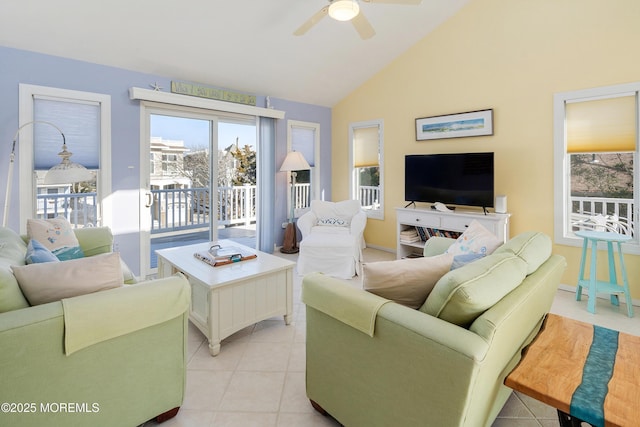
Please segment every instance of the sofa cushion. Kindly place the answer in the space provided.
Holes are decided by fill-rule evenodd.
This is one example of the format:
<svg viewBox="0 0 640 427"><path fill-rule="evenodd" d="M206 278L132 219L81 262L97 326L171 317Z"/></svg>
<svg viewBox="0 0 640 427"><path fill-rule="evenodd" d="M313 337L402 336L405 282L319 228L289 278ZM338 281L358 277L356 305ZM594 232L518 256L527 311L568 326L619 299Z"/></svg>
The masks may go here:
<svg viewBox="0 0 640 427"><path fill-rule="evenodd" d="M47 248L35 239L30 239L27 248L27 252L25 258L27 264L39 263L48 262L60 262L58 258Z"/></svg>
<svg viewBox="0 0 640 427"><path fill-rule="evenodd" d="M363 288L372 293L415 309L420 308L438 280L449 271L452 263L453 255L444 254L433 257L410 258L398 260L367 263L363 264Z"/></svg>
<svg viewBox="0 0 640 427"><path fill-rule="evenodd" d="M486 255L490 254L503 243L492 233L483 226L478 221L473 220L463 234L447 249L446 253L450 253L456 255L471 253L480 253Z"/></svg>
<svg viewBox="0 0 640 427"><path fill-rule="evenodd" d="M527 264L519 257L511 253L500 253L491 255L451 271L443 276L437 283L420 310L426 313L463 327L467 327L481 314L518 286L526 276Z"/></svg>
<svg viewBox="0 0 640 427"><path fill-rule="evenodd" d="M43 220L37 219L27 219L27 234L30 239L35 239L41 243L53 253L61 261L79 258L83 257L84 255L70 223L65 218L60 217L56 218Z"/></svg>
<svg viewBox="0 0 640 427"><path fill-rule="evenodd" d="M113 251L113 235L109 227L87 227L83 228L79 228L74 230L75 235L83 252L85 257L89 257L104 253L108 253Z"/></svg>
<svg viewBox="0 0 640 427"><path fill-rule="evenodd" d="M511 239L506 243L497 249L494 253L513 253L525 261L528 265L527 274L531 274L551 256L552 248L552 243L550 237L543 233L534 231L522 233Z"/></svg>
<svg viewBox="0 0 640 427"><path fill-rule="evenodd" d="M20 236L11 229L0 227L0 313L29 307L28 303L21 291L17 281L10 268L11 265L24 265L27 246Z"/></svg>
<svg viewBox="0 0 640 427"><path fill-rule="evenodd" d="M121 286L123 282L119 253L110 253L61 262L33 264L11 267L22 291L31 305L37 305L55 301L65 298L91 293Z"/></svg>

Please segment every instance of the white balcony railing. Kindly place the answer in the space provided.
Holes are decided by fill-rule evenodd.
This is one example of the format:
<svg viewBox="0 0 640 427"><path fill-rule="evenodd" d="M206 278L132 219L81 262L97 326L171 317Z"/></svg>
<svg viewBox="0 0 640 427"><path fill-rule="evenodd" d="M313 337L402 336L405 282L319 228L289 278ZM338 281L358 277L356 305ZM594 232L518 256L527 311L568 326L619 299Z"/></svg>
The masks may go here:
<svg viewBox="0 0 640 427"><path fill-rule="evenodd" d="M158 233L205 227L209 226L210 216L209 188L187 188L185 189L151 190L153 201L151 209L152 223L151 233ZM216 198L217 218L218 225L226 226L240 224L248 225L256 221L256 185L244 185L242 186L219 187Z"/></svg>
<svg viewBox="0 0 640 427"><path fill-rule="evenodd" d="M380 207L379 202L380 198L379 193L379 186L360 186L359 191L361 206L365 209L377 209Z"/></svg>
<svg viewBox="0 0 640 427"><path fill-rule="evenodd" d="M152 221L152 233L158 233L196 228L204 228L209 226L209 190L204 187L172 190L152 190L153 204L151 209ZM37 196L37 208L36 217L42 219L62 216L68 219L75 227L98 226L96 213L97 199L96 193L72 193L70 194L41 194ZM250 224L256 221L256 185L251 185L218 188L217 203L218 224L226 226L241 224ZM589 215L614 215L625 220L630 224L635 223L633 199L625 199L594 197L571 197L572 214ZM296 184L294 192L296 210L308 207L310 200L310 184ZM378 187L362 186L360 190L362 207L374 207L378 202Z"/></svg>
<svg viewBox="0 0 640 427"><path fill-rule="evenodd" d="M41 219L55 218L61 216L66 218L74 227L78 228L97 225L97 212L96 207L97 193L93 192L89 193L66 193L44 194L37 194L37 203L36 218Z"/></svg>

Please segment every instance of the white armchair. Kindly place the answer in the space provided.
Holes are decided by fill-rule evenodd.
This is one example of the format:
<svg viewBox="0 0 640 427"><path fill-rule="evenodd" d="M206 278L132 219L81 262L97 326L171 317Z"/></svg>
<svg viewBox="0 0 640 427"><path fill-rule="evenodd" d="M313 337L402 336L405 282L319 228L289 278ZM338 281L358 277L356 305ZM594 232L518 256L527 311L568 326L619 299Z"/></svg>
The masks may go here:
<svg viewBox="0 0 640 427"><path fill-rule="evenodd" d="M585 230L611 232L632 236L634 235L633 224L626 218L615 215L572 213L571 216L572 225L576 231L579 230Z"/></svg>
<svg viewBox="0 0 640 427"><path fill-rule="evenodd" d="M360 265L364 243L363 233L366 225L367 217L358 200L349 200L338 202L331 202L319 200L312 200L310 210L298 219L297 224L302 236L297 266L298 274L303 275L312 272L319 272L339 278L350 279L356 274L360 274Z"/></svg>

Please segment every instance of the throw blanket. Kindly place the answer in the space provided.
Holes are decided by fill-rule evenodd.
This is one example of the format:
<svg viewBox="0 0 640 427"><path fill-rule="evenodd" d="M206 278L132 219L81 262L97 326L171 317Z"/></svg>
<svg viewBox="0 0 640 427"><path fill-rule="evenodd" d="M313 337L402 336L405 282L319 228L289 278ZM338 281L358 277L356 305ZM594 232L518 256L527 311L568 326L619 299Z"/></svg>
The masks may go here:
<svg viewBox="0 0 640 427"><path fill-rule="evenodd" d="M374 333L375 321L378 310L389 301L376 295L353 288L342 282L319 273L312 273L304 277L302 291L302 302L372 337Z"/></svg>
<svg viewBox="0 0 640 427"><path fill-rule="evenodd" d="M69 355L88 346L164 322L179 316L188 310L190 301L190 288L184 276L180 275L136 285L131 285L95 293L70 298L62 299L65 327L65 354Z"/></svg>

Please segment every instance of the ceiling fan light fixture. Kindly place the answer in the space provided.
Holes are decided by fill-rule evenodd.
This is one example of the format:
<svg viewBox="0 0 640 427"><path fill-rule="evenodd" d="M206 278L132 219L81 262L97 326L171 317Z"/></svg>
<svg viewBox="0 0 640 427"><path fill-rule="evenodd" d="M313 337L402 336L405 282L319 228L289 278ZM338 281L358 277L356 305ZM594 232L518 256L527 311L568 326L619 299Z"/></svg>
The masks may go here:
<svg viewBox="0 0 640 427"><path fill-rule="evenodd" d="M341 21L348 21L354 18L358 15L359 11L359 6L356 0L334 0L329 7L328 13L330 17L336 20Z"/></svg>

